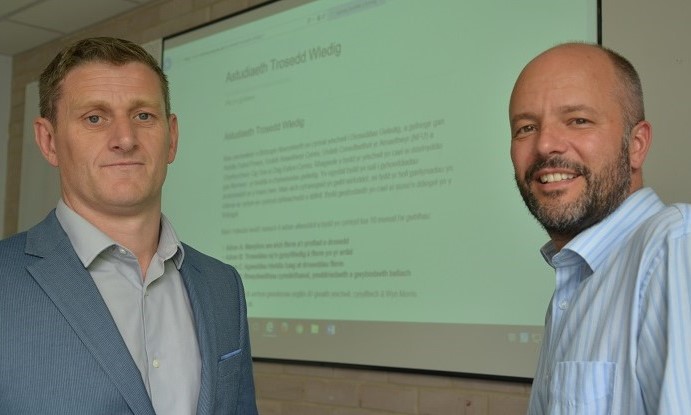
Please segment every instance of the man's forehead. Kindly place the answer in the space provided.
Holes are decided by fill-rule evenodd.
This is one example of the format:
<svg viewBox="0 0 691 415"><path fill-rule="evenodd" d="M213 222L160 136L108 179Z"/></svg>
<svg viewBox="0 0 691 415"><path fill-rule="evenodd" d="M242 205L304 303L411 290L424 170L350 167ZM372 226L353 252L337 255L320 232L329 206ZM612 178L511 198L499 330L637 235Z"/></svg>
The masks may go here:
<svg viewBox="0 0 691 415"><path fill-rule="evenodd" d="M512 104L518 96L529 95L535 93L543 93L547 91L557 93L562 90L571 94L576 93L581 89L595 90L595 92L610 92L617 84L617 79L613 65L605 53L592 47L588 49L585 48L570 50L551 50L537 57L526 66L519 76L512 92L511 99Z"/></svg>
<svg viewBox="0 0 691 415"><path fill-rule="evenodd" d="M80 63L70 68L63 78L63 83L67 80L81 77L86 72L98 74L99 73L111 73L115 74L121 71L131 71L135 70L141 74L139 76L151 77L158 78L156 72L147 65L141 62L135 61L130 61L122 63L115 63L104 60L93 60Z"/></svg>
<svg viewBox="0 0 691 415"><path fill-rule="evenodd" d="M93 61L80 64L69 71L60 83L60 96L79 94L90 91L107 90L119 90L126 91L130 89L136 89L144 93L156 91L160 93L162 99L161 85L156 73L145 64L138 62L130 62L123 64L114 64L104 61Z"/></svg>
<svg viewBox="0 0 691 415"><path fill-rule="evenodd" d="M603 51L595 46L579 44L568 44L555 47L544 52L536 57L528 63L520 74L516 83L518 84L525 79L536 77L544 80L555 79L586 74L589 76L596 75L613 75L613 64L607 54Z"/></svg>

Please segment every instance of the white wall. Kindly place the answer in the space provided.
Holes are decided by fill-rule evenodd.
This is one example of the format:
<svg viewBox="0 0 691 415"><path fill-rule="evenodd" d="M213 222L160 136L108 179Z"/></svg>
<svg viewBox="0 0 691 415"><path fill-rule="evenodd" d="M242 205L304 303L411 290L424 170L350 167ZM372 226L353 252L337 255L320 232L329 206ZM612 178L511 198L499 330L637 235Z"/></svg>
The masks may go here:
<svg viewBox="0 0 691 415"><path fill-rule="evenodd" d="M4 233L4 216L5 198L7 174L7 161L9 134L10 101L11 93L12 65L12 60L10 56L0 55L0 239Z"/></svg>
<svg viewBox="0 0 691 415"><path fill-rule="evenodd" d="M38 81L26 84L25 93L25 105L22 150L21 179L19 203L18 231L20 232L28 229L43 219L55 207L60 196L59 178L57 169L49 164L44 158L35 142L33 126L33 122L39 113Z"/></svg>
<svg viewBox="0 0 691 415"><path fill-rule="evenodd" d="M646 110L646 117L653 124L653 144L643 169L645 184L653 187L667 203L682 201L691 203L691 130L688 125L691 120L691 24L691 3L687 0L665 0L660 2L647 0L602 0L602 44L617 51L634 63L642 79Z"/></svg>

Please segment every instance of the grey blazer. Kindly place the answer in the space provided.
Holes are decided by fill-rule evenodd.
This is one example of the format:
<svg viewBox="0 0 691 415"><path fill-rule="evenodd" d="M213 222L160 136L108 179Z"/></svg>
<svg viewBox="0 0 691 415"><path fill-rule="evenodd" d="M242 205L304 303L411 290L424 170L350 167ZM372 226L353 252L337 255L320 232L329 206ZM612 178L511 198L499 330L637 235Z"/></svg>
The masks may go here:
<svg viewBox="0 0 691 415"><path fill-rule="evenodd" d="M120 414L155 415L140 374L93 280L78 258L67 236L52 211L46 219L28 231L13 236L0 242L0 414ZM185 257L181 271L194 314L202 364L198 414L229 414L252 415L257 414L243 285L236 270L185 245Z"/></svg>

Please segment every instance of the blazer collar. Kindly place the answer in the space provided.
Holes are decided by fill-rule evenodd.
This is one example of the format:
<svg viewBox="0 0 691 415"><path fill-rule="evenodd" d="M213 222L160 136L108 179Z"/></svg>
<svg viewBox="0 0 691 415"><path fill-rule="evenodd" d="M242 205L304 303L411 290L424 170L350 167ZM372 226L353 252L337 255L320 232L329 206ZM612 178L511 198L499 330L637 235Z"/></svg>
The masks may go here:
<svg viewBox="0 0 691 415"><path fill-rule="evenodd" d="M186 255L180 271L182 278L187 290L195 321L202 366L200 391L197 410L197 415L204 415L212 413L215 399L216 383L218 376L218 356L215 324L215 319L212 312L213 298L209 287L198 268L195 259L195 255ZM188 247L184 246L186 254L191 251Z"/></svg>

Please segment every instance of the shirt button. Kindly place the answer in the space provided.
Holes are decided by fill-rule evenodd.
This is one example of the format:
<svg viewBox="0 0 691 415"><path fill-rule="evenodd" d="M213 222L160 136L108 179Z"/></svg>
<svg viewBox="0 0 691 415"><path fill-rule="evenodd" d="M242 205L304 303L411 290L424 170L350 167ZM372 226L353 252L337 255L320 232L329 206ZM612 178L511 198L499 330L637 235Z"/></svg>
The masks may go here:
<svg viewBox="0 0 691 415"><path fill-rule="evenodd" d="M561 310L565 310L568 309L569 305L568 301L566 300L561 300L558 305Z"/></svg>
<svg viewBox="0 0 691 415"><path fill-rule="evenodd" d="M152 362L152 366L155 368L159 368L160 367L160 363L158 359L154 359Z"/></svg>
<svg viewBox="0 0 691 415"><path fill-rule="evenodd" d="M123 248L119 248L118 250L121 255L126 255L127 253L127 251Z"/></svg>

